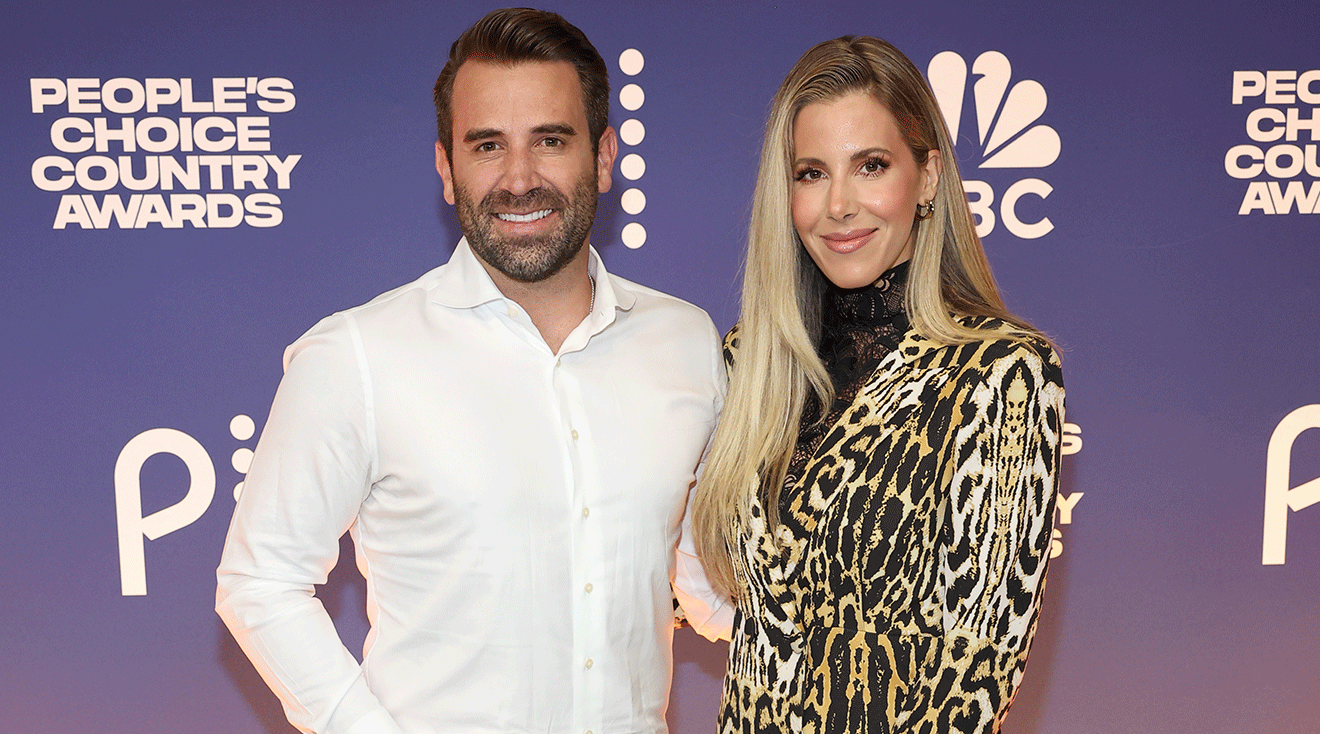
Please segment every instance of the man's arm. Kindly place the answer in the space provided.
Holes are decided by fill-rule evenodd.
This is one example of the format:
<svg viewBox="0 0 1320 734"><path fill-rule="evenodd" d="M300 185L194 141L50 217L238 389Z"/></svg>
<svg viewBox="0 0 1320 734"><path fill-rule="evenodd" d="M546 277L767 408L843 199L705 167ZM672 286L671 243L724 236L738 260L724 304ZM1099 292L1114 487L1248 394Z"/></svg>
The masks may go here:
<svg viewBox="0 0 1320 734"><path fill-rule="evenodd" d="M370 398L360 342L348 317L336 316L324 321L286 351L285 372L233 517L218 571L217 611L255 667L282 702L289 721L302 732L394 734L402 732L368 688L360 665L343 645L325 609L314 595L314 585L323 584L338 558L339 538L354 523L360 506L370 490L375 457Z"/></svg>
<svg viewBox="0 0 1320 734"><path fill-rule="evenodd" d="M689 490L686 510L682 522L680 539L676 553L673 587L675 595L689 624L701 635L711 641L730 640L735 608L731 601L711 587L696 551L691 528L696 481ZM716 420L721 412L727 387L727 375L723 353L719 346L718 335L711 324L712 354L711 352L712 378L716 387L713 412ZM713 440L715 422L712 422L712 429L695 475L699 480Z"/></svg>
<svg viewBox="0 0 1320 734"><path fill-rule="evenodd" d="M675 573L673 584L675 595L689 623L695 631L711 641L730 640L735 608L732 602L712 588L696 553L691 534L690 522L694 492L690 489L688 507L682 526L682 533L676 554Z"/></svg>

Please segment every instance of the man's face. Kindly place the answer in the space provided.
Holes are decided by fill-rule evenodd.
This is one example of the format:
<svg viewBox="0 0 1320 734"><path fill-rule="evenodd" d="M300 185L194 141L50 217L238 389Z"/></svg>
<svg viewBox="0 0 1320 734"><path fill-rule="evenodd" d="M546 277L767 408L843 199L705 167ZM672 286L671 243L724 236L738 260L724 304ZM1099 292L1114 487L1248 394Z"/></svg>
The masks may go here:
<svg viewBox="0 0 1320 734"><path fill-rule="evenodd" d="M453 84L453 153L450 161L439 142L436 146L436 164L443 181L445 199L456 206L460 225L478 258L510 279L525 283L539 282L557 273L580 253L594 218L598 195L610 189L610 174L617 146L612 128L602 135L599 152L594 156L577 73L568 62L527 62L505 65L468 61L459 68Z"/></svg>

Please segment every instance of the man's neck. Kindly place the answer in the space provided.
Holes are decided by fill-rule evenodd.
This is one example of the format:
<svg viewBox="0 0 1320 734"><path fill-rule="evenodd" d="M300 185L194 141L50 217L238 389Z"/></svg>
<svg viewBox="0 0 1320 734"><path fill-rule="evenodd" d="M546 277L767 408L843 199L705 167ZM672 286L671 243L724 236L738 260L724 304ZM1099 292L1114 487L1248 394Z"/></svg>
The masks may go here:
<svg viewBox="0 0 1320 734"><path fill-rule="evenodd" d="M477 258L490 275L495 285L504 295L524 309L553 353L557 353L563 342L588 314L592 303L593 284L588 274L589 247L585 244L576 257L558 272L545 280L529 283L514 280Z"/></svg>

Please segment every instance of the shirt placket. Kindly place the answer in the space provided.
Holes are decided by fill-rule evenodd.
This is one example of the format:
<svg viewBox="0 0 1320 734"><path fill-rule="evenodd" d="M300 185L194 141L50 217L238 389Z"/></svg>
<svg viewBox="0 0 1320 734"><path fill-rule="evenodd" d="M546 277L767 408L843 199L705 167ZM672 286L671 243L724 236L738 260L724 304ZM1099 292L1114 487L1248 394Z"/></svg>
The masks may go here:
<svg viewBox="0 0 1320 734"><path fill-rule="evenodd" d="M569 459L566 463L570 476L565 478L571 493L569 524L572 530L572 582L573 654L570 663L573 686L573 710L574 730L583 734L601 733L602 709L604 702L604 676L621 672L606 670L602 635L606 627L604 560L602 556L604 511L592 503L599 495L594 489L593 475L587 468L595 466L586 405L581 389L581 382L571 366L579 355L571 353L555 360L553 385L563 427L564 443Z"/></svg>

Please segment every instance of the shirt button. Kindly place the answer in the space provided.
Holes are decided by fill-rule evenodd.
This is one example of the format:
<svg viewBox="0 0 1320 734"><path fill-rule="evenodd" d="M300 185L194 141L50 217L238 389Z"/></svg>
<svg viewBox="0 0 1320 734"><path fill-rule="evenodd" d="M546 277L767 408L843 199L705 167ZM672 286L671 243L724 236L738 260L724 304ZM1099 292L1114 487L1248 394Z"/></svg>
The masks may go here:
<svg viewBox="0 0 1320 734"><path fill-rule="evenodd" d="M576 430L572 430L571 433L573 440L578 440L579 436L578 432Z"/></svg>
<svg viewBox="0 0 1320 734"><path fill-rule="evenodd" d="M586 660L584 664L587 669L589 669L593 667L594 663L592 659L588 658Z"/></svg>
<svg viewBox="0 0 1320 734"><path fill-rule="evenodd" d="M584 588L587 593L591 593L594 589L593 584L589 583L587 583Z"/></svg>
<svg viewBox="0 0 1320 734"><path fill-rule="evenodd" d="M518 313L516 308L512 307L508 307L508 315L511 317L516 317Z"/></svg>
<svg viewBox="0 0 1320 734"><path fill-rule="evenodd" d="M590 513L589 507L588 509L584 507L581 512L583 518L585 518L589 517Z"/></svg>

